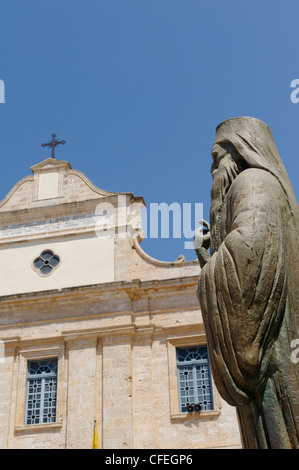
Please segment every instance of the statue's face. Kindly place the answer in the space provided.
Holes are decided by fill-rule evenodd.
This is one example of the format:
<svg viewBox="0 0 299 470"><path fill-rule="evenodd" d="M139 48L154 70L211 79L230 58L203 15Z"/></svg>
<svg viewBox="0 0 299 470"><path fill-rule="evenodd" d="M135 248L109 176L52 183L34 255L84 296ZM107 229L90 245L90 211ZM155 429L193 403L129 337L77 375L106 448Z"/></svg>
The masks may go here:
<svg viewBox="0 0 299 470"><path fill-rule="evenodd" d="M213 162L211 168L213 182L211 190L211 206L210 213L211 235L211 243L212 252L217 251L218 242L216 234L216 220L221 214L222 208L227 194L234 180L238 175L238 167L234 158L237 155L233 146L228 141L227 143L215 144L212 150L212 154Z"/></svg>
<svg viewBox="0 0 299 470"><path fill-rule="evenodd" d="M222 144L214 144L211 154L213 159L213 162L211 166L211 172L213 180L214 180L217 174L225 170L229 166L230 166L233 159L233 149L230 143L226 144L224 143Z"/></svg>
<svg viewBox="0 0 299 470"><path fill-rule="evenodd" d="M211 166L211 173L214 180L215 173L214 173L218 168L221 160L227 153L226 149L219 145L220 144L215 144L213 147L211 154L213 161L212 165Z"/></svg>

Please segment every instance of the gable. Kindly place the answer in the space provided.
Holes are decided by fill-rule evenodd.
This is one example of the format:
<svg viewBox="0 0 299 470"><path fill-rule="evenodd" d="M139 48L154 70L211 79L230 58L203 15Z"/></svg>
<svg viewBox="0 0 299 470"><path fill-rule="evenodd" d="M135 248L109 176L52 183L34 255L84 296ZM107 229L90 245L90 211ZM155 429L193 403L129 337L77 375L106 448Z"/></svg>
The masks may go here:
<svg viewBox="0 0 299 470"><path fill-rule="evenodd" d="M65 203L70 203L94 199L102 198L118 193L109 192L96 187L82 172L72 169L70 163L50 158L31 167L34 176L28 176L24 178L17 183L0 203L0 212L28 209L36 207Z"/></svg>

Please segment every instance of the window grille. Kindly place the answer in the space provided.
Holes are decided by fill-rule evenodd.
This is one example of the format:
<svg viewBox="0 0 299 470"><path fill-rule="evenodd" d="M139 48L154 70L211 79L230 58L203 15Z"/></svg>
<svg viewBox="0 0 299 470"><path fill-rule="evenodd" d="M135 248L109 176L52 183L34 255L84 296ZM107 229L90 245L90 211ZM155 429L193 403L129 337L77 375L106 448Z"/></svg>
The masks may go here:
<svg viewBox="0 0 299 470"><path fill-rule="evenodd" d="M50 250L46 250L41 253L39 257L34 260L33 265L35 269L39 274L43 276L47 276L51 274L55 268L57 268L60 262L60 260L59 256L53 253L54 252Z"/></svg>
<svg viewBox="0 0 299 470"><path fill-rule="evenodd" d="M212 388L210 368L207 347L203 346L198 347L178 348L177 353L178 382L179 388L179 396L180 412L204 411L213 409L213 403Z"/></svg>
<svg viewBox="0 0 299 470"><path fill-rule="evenodd" d="M46 423L51 423L56 421L56 406L57 384L57 370L58 360L57 358L40 361L38 360L28 362L27 394L26 403L25 424L30 425Z"/></svg>

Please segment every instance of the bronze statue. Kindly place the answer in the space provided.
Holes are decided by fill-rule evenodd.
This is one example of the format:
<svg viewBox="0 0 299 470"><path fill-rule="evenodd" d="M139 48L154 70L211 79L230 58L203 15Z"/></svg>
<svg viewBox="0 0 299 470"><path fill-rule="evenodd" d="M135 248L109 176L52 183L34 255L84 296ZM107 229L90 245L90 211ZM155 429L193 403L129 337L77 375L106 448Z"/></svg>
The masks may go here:
<svg viewBox="0 0 299 470"><path fill-rule="evenodd" d="M208 347L214 379L220 394L231 405L236 406L244 448L299 448L299 364L291 361L291 342L299 337L299 208L289 178L276 148L270 128L260 120L249 117L240 117L225 121L217 127L215 143L212 152L213 163L211 169L213 180L211 192L210 226L206 223L204 242L200 247L196 246L198 233L195 237L195 248L201 267L198 291L208 342Z"/></svg>

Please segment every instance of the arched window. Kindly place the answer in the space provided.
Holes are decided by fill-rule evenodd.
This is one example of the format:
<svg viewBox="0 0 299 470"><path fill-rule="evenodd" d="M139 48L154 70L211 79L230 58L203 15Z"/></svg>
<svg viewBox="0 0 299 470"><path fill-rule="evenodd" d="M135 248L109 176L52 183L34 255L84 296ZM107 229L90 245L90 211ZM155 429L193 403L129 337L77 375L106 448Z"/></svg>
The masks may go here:
<svg viewBox="0 0 299 470"><path fill-rule="evenodd" d="M37 361L37 360L28 362L28 367L27 388L25 422L26 425L49 423L56 422L56 407L57 385L57 367L58 361L56 357L48 360Z"/></svg>
<svg viewBox="0 0 299 470"><path fill-rule="evenodd" d="M213 406L212 386L211 379L210 367L207 348L206 346L199 346L197 347L177 348L177 361L179 394L180 412L188 412L212 410Z"/></svg>

